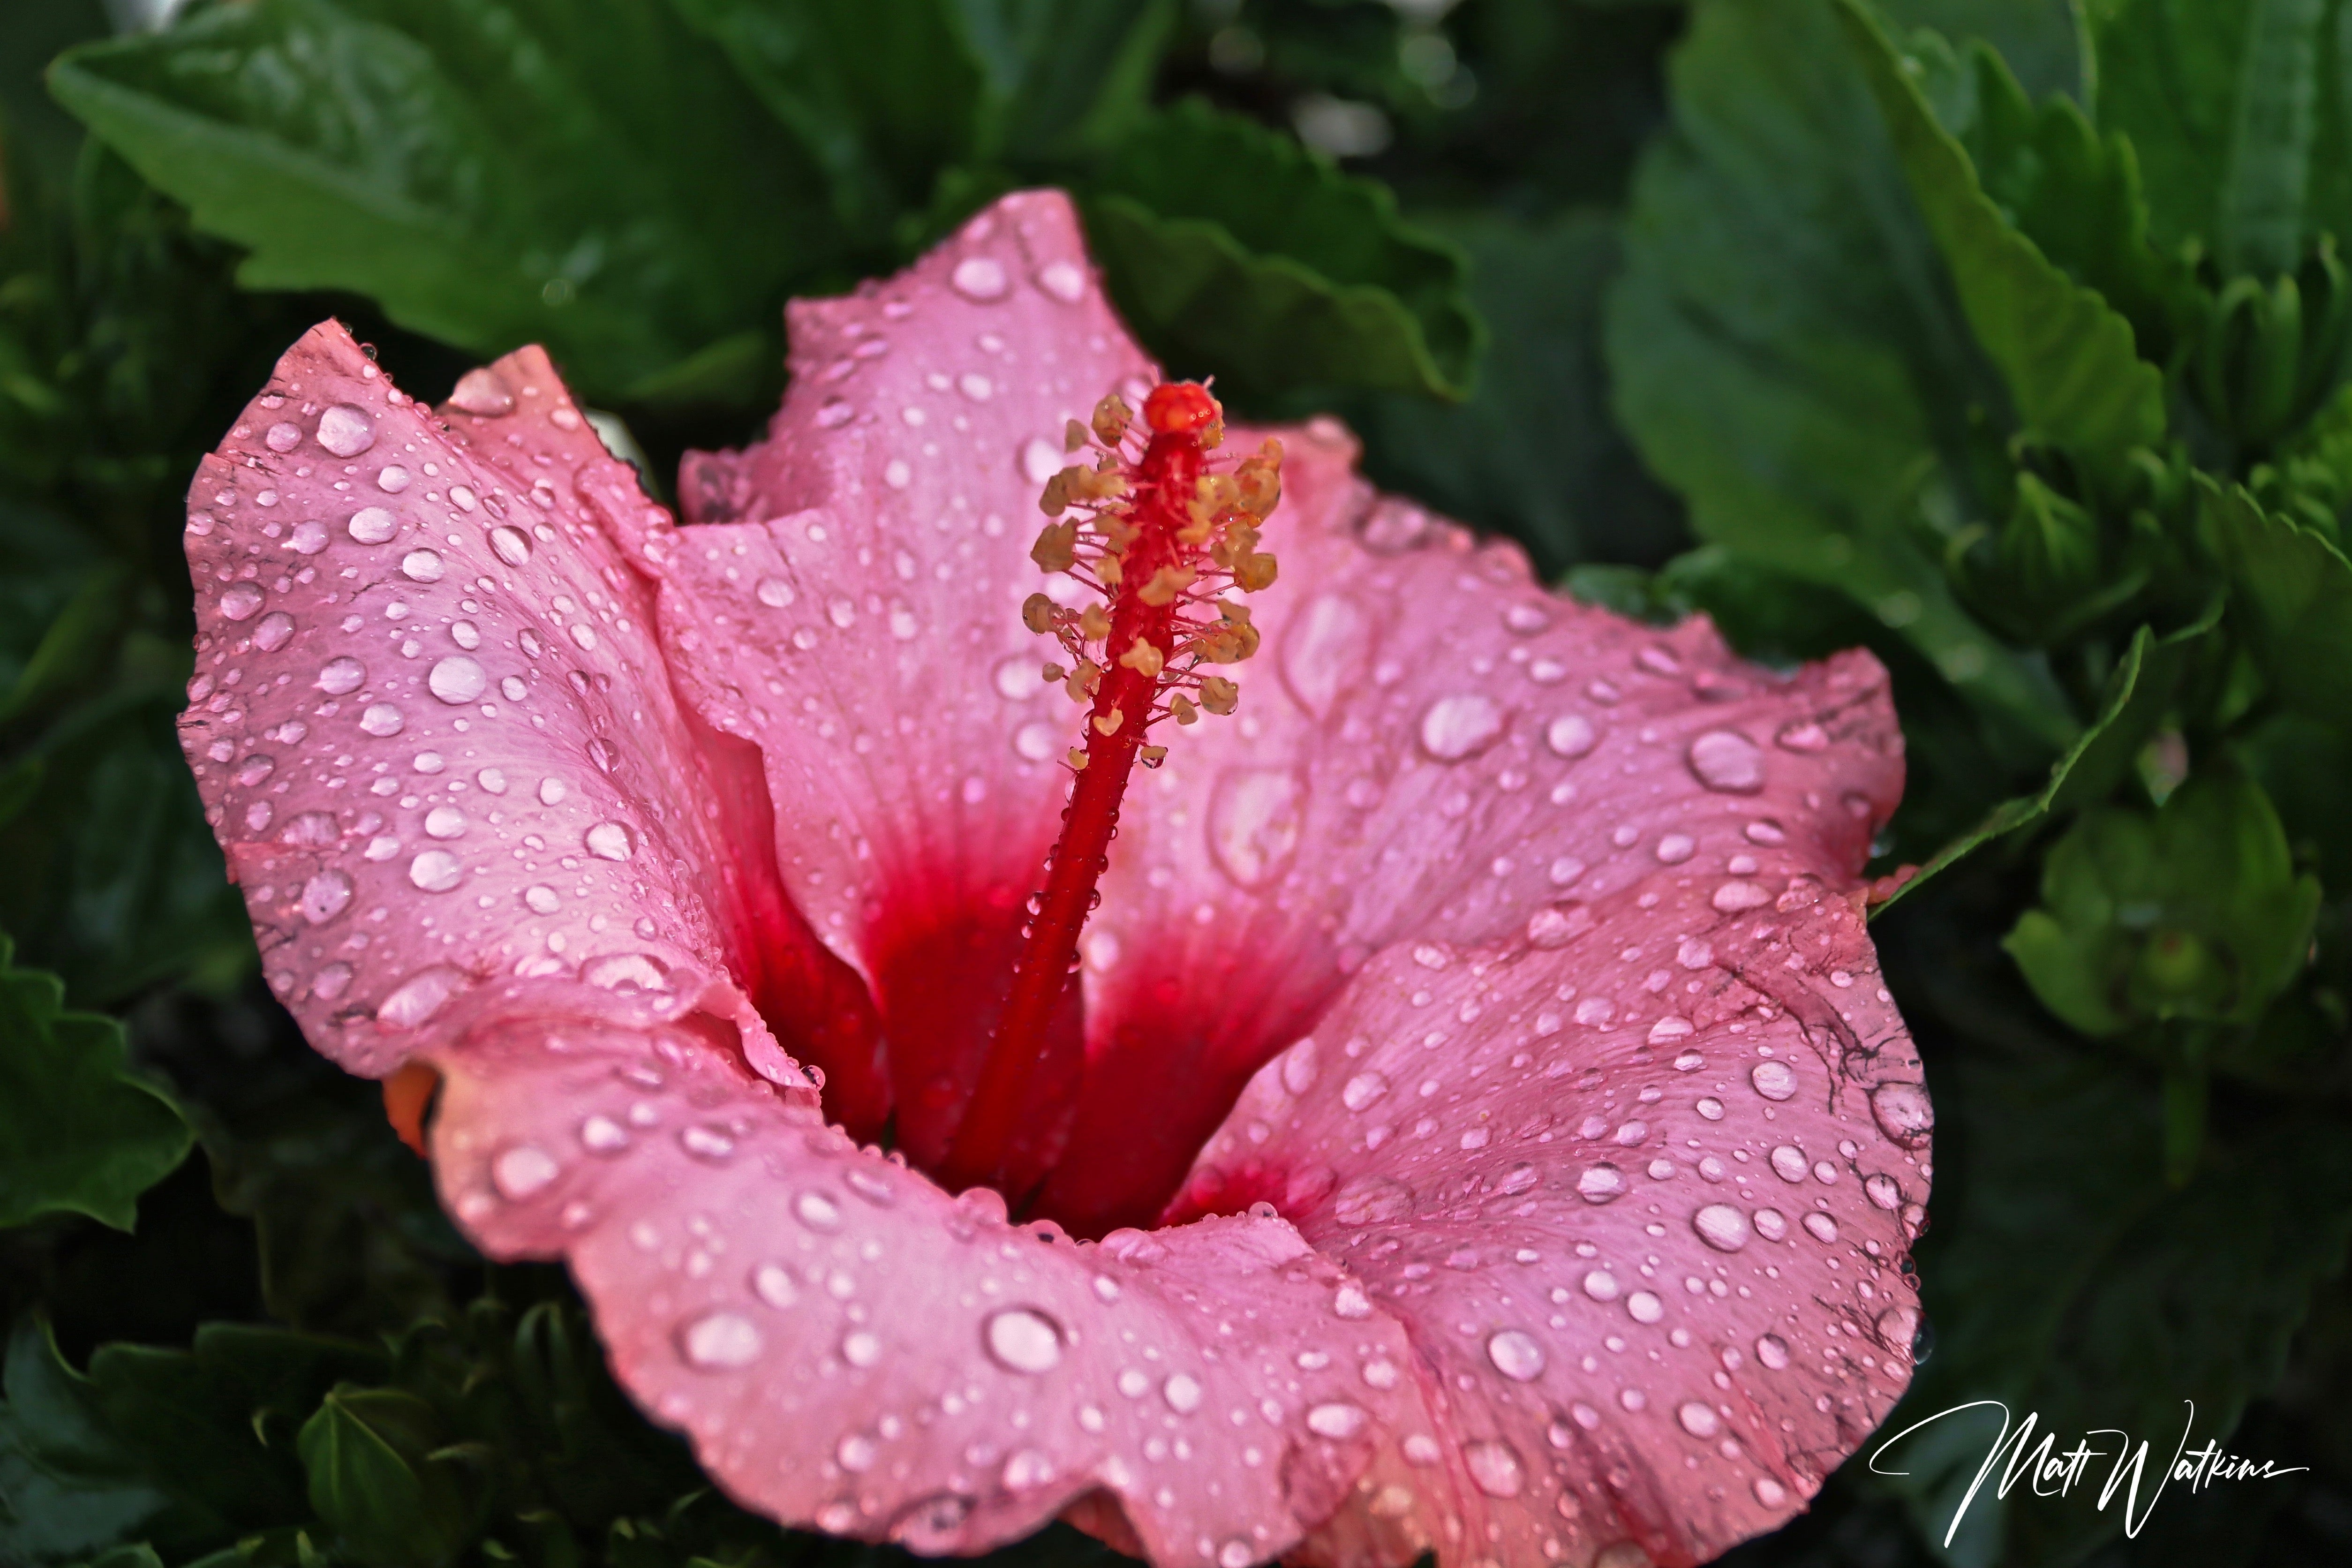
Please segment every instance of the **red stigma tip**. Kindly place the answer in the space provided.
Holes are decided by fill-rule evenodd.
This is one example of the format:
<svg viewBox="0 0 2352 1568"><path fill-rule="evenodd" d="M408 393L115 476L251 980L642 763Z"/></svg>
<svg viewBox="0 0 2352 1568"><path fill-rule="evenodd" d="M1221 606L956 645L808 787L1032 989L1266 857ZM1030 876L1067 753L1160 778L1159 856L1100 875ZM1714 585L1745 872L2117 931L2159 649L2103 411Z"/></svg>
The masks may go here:
<svg viewBox="0 0 2352 1568"><path fill-rule="evenodd" d="M1222 419L1222 408L1213 395L1199 383L1160 383L1147 396L1143 412L1146 422L1154 433L1175 436L1192 435Z"/></svg>

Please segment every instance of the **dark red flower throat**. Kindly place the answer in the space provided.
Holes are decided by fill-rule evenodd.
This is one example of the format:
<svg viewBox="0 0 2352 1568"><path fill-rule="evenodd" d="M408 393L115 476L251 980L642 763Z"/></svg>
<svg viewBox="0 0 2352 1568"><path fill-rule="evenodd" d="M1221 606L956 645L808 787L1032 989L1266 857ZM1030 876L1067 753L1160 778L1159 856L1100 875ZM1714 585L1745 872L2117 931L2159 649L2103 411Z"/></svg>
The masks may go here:
<svg viewBox="0 0 2352 1568"><path fill-rule="evenodd" d="M818 942L787 900L754 897L751 991L787 1047L825 1072L827 1112L858 1136L874 1136L895 1113L899 1143L918 1165L955 1191L982 1185L1082 1235L1154 1219L1252 1071L1293 1035L1292 1019L1265 1019L1265 1040L1217 1042L1218 1072L1168 1072L1155 1092L1124 1109L1146 1128L1107 1160L1099 1135L1083 1169L1067 1168L1089 1076L1135 1079L1134 1063L1087 1061L1079 951L1134 768L1158 766L1167 750L1149 738L1155 723L1234 712L1239 689L1213 668L1248 658L1260 640L1247 606L1226 595L1270 586L1276 563L1257 547L1260 527L1279 499L1280 445L1271 440L1236 463L1222 461L1223 411L1205 387L1189 382L1154 387L1139 420L1118 396L1105 397L1087 426L1070 421L1065 447L1094 458L1055 474L1039 501L1049 519L1031 554L1065 589L1031 595L1023 611L1030 630L1056 637L1066 656L1043 671L1087 710L1082 739L1065 759L1072 777L1057 837L1027 889L912 887L892 903L908 911L874 934L876 992ZM760 812L729 813L747 826Z"/></svg>

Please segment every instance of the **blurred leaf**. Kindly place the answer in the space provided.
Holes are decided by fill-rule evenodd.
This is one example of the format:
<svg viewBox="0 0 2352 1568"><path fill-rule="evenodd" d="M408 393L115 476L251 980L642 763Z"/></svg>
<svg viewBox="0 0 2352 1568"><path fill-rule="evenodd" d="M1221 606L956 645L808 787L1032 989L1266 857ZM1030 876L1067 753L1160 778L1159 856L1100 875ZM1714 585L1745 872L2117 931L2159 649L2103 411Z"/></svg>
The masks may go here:
<svg viewBox="0 0 2352 1568"><path fill-rule="evenodd" d="M64 986L52 975L12 966L13 943L0 935L0 1226L16 1226L53 1211L80 1213L121 1230L131 1227L139 1194L178 1166L194 1142L193 1131L170 1098L128 1073L121 1026L109 1017L63 1010Z"/></svg>
<svg viewBox="0 0 2352 1568"><path fill-rule="evenodd" d="M0 723L14 720L68 689L101 677L128 615L129 572L117 564L89 571L67 604L50 622L12 688L0 697Z"/></svg>
<svg viewBox="0 0 2352 1568"><path fill-rule="evenodd" d="M2162 1179L2163 1108L2155 1083L2056 1038L2029 1002L1997 974L1969 911L1949 904L1904 928L1916 951L1896 961L1930 988L1905 1001L1909 1014L1952 1020L1928 1050L1937 1117L1934 1232L1921 1247L1925 1310L1935 1330L1935 1350L1866 1453L1912 1423L1968 1400L1998 1399L2060 1436L2114 1427L2151 1444L2150 1485L2195 1401L2197 1441L2227 1438L2251 1398L2275 1384L2315 1285L2341 1270L2352 1226L2352 1153L2335 1110L2307 1102L2217 1108L2216 1134L2193 1184L2169 1191ZM2063 1500L2016 1491L2004 1505L1989 1484L1974 1500L1949 1560L1971 1564L2079 1563L2095 1542L2119 1534L2118 1505L2101 1510L2081 1487ZM1939 1541L1994 1435L1997 1411L1940 1421L1886 1454L1878 1468L1911 1473L1880 1483L1906 1498L1923 1533ZM2196 1502L2168 1492L2142 1543Z"/></svg>
<svg viewBox="0 0 2352 1568"><path fill-rule="evenodd" d="M446 1433L430 1403L399 1389L342 1386L332 1391L299 1431L298 1444L312 1506L360 1562L393 1568L429 1568L453 1560L470 1532L475 1509L463 1476L453 1461L438 1455Z"/></svg>
<svg viewBox="0 0 2352 1568"><path fill-rule="evenodd" d="M2025 911L2004 942L2041 1000L2068 1026L2101 1037L2176 1018L2194 1023L2252 1025L2303 968L2320 898L2316 879L2296 876L2280 818L2257 784L2242 778L2192 776L2154 812L2113 805L2090 812L2051 849L2042 865L2041 907Z"/></svg>
<svg viewBox="0 0 2352 1568"><path fill-rule="evenodd" d="M2193 625L2159 637L2147 626L2139 627L2108 680L2098 715L2051 767L2047 783L2038 792L2004 800L1968 832L1945 845L1874 912L1880 915L1981 846L2035 824L2052 815L2074 810L2103 798L2127 773L2140 750L2160 724L2186 666L2218 622L2219 601L2212 611Z"/></svg>
<svg viewBox="0 0 2352 1568"><path fill-rule="evenodd" d="M1464 295L1465 264L1459 251L1404 223L1386 188L1346 175L1292 140L1191 100L1160 115L1123 142L1085 206L1088 233L1127 321L1181 374L1216 373L1222 388L1244 401L1312 384L1420 393L1455 400L1466 395L1484 331Z"/></svg>
<svg viewBox="0 0 2352 1568"><path fill-rule="evenodd" d="M2071 743L2079 726L2043 664L2003 647L1957 604L1928 531L1990 515L2000 497L1980 477L2004 392L1978 350L1889 146L1882 119L1823 0L1726 0L1701 9L1672 61L1675 125L1644 157L1625 232L1626 267L1608 302L1605 341L1620 418L1654 470L1687 499L1697 534L1784 574L1845 592L1919 649L1981 716L2008 766L2032 766Z"/></svg>
<svg viewBox="0 0 2352 1568"><path fill-rule="evenodd" d="M1403 490L1467 522L1509 534L1528 547L1541 575L1551 576L1574 561L1658 563L1684 540L1676 506L1644 473L1611 416L1600 346L1601 297L1621 260L1615 223L1604 214L1572 210L1539 223L1475 214L1423 214L1419 221L1462 247L1470 258L1470 301L1493 331L1475 389L1465 402L1448 407L1409 394L1369 395L1339 401L1339 409L1363 438L1366 471L1383 487Z"/></svg>
<svg viewBox="0 0 2352 1568"><path fill-rule="evenodd" d="M0 1406L0 1560L37 1564L67 1563L142 1538L176 1555L227 1544L240 1533L305 1517L302 1477L289 1439L338 1378L382 1375L384 1358L370 1347L268 1330L215 1324L199 1330L190 1351L118 1345L100 1349L86 1377L67 1367L41 1326L21 1324L9 1343L5 1406Z"/></svg>
<svg viewBox="0 0 2352 1568"><path fill-rule="evenodd" d="M2097 115L2103 126L2129 137L2146 179L2155 242L2168 252L2198 238L2228 273L2268 275L2294 270L2307 239L2324 231L2352 238L2352 142L2347 142L2347 100L2340 85L2347 64L2338 0L2118 0L2084 9L2098 58Z"/></svg>
<svg viewBox="0 0 2352 1568"><path fill-rule="evenodd" d="M987 115L981 143L987 154L1026 164L1065 160L1112 143L1147 115L1154 74L1175 20L1180 0L951 0L966 45L981 64L987 90Z"/></svg>
<svg viewBox="0 0 2352 1568"><path fill-rule="evenodd" d="M2263 509L2242 488L2223 489L2200 476L2200 501L2209 528L2216 534L2233 586L2231 626L2243 637L2286 702L2314 718L2352 729L2352 563L2328 541Z"/></svg>
<svg viewBox="0 0 2352 1568"><path fill-rule="evenodd" d="M1975 339L2000 369L2022 426L2021 437L2053 444L2104 479L2116 477L2130 448L2157 442L2165 429L2164 388L2159 371L2137 358L2131 326L2095 292L2073 282L1986 197L1966 150L1937 124L1899 56L1858 0L1839 0L1838 16L1889 126L1897 158L1950 272Z"/></svg>
<svg viewBox="0 0 2352 1568"><path fill-rule="evenodd" d="M248 288L352 289L375 299L394 320L488 357L530 341L544 342L585 397L614 400L719 340L749 330L772 332L785 287L835 260L840 247L815 166L737 81L724 57L659 6L607 0L257 0L202 10L166 31L86 47L66 55L50 72L56 94L158 187L191 207L198 226L253 247L238 275Z"/></svg>

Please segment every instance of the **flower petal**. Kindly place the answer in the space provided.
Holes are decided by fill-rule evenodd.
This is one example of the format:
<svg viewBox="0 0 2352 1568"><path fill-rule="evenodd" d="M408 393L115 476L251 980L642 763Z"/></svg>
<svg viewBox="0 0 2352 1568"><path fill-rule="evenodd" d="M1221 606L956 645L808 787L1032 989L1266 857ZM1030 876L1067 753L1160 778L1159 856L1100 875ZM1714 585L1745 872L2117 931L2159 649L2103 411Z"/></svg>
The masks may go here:
<svg viewBox="0 0 2352 1568"><path fill-rule="evenodd" d="M688 527L665 563L662 619L681 685L713 726L757 743L764 756L789 889L817 931L869 978L888 1028L897 1138L919 1163L937 1158L959 1121L1016 946L1021 910L1053 842L1077 717L1037 673L1055 648L1022 626L1022 600L1047 584L1027 552L1039 527L1038 488L1063 462L1063 426L1122 384L1139 400L1153 371L1105 303L1066 196L1044 191L1006 197L907 272L842 299L794 302L790 309L793 385L765 441L740 454L694 454L680 479ZM1059 1057L1064 1079L1076 1071L1076 1018ZM837 1090L854 1066L820 1058Z"/></svg>
<svg viewBox="0 0 2352 1568"><path fill-rule="evenodd" d="M1631 879L1591 899L1591 930L1562 948L1520 937L1390 946L1366 965L1312 1035L1259 1074L1187 1182L1187 1206L1220 1206L1265 1193L1404 1326L1445 1398L1431 1406L1435 1448L1385 1448L1360 1485L1360 1506L1302 1549L1303 1561L1391 1564L1460 1534L1506 1563L1555 1559L1700 1562L1787 1519L1885 1415L1907 1384L1918 1301L1906 1259L1927 1199L1928 1111L1917 1058L1880 984L1854 894L1823 892L1813 856L1782 848L1773 866L1738 880L1767 890L1753 907L1717 908L1718 870Z"/></svg>
<svg viewBox="0 0 2352 1568"><path fill-rule="evenodd" d="M317 1047L352 1070L383 1077L405 1058L427 1019L490 975L575 975L594 986L670 994L734 1020L759 1067L781 1082L803 1083L728 975L738 906L762 873L720 854L707 803L731 791L673 697L652 634L653 593L614 542L660 518L627 467L607 454L541 353L530 348L470 374L438 415L399 394L339 324L325 322L299 341L192 486L186 542L197 595L197 658L182 741L260 938L268 978Z"/></svg>
<svg viewBox="0 0 2352 1568"><path fill-rule="evenodd" d="M493 1257L568 1257L623 1383L658 1418L686 1429L710 1474L742 1502L787 1521L940 1552L973 1552L1017 1538L1074 1507L1089 1527L1161 1563L1243 1568L1289 1549L1338 1506L1381 1434L1415 1429L1414 1395L1390 1375L1411 1357L1396 1324L1364 1313L1360 1290L1278 1218L1213 1219L1172 1232L1076 1245L1049 1227L1010 1226L984 1191L954 1200L898 1162L861 1149L698 1038L694 1024L627 1014L628 1001L552 982L516 982L430 1053L446 1078L433 1137L445 1202Z"/></svg>

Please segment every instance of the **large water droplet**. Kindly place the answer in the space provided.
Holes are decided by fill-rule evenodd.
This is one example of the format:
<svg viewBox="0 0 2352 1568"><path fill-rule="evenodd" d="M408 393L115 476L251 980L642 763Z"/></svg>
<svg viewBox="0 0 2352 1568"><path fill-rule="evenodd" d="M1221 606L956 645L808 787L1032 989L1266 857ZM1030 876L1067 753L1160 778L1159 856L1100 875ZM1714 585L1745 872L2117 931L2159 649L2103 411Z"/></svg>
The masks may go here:
<svg viewBox="0 0 2352 1568"><path fill-rule="evenodd" d="M412 1027L428 1019L464 983L463 973L451 966L436 965L415 973L383 999L376 1010L375 1017L380 1025L394 1028Z"/></svg>
<svg viewBox="0 0 2352 1568"><path fill-rule="evenodd" d="M1507 716L1491 699L1475 692L1454 694L1435 700L1423 713L1418 733L1423 749L1433 759L1455 763L1476 756L1502 735Z"/></svg>
<svg viewBox="0 0 2352 1568"><path fill-rule="evenodd" d="M1063 1352L1063 1334L1058 1325L1043 1312L1024 1307L998 1310L985 1321L984 1340L990 1357L1010 1371L1033 1375L1048 1372L1060 1363Z"/></svg>
<svg viewBox="0 0 2352 1568"><path fill-rule="evenodd" d="M304 885L301 900L301 910L306 920L313 925L324 923L342 912L352 898L354 888L352 879L341 871L331 868L312 876Z"/></svg>
<svg viewBox="0 0 2352 1568"><path fill-rule="evenodd" d="M1171 1409L1181 1415L1192 1413L1200 1407L1203 1395L1200 1383L1189 1374L1181 1372L1171 1375L1162 1384L1161 1391L1163 1398Z"/></svg>
<svg viewBox="0 0 2352 1568"><path fill-rule="evenodd" d="M1759 1337L1755 1343L1756 1355L1759 1362L1769 1370L1785 1370L1790 1363L1790 1351L1786 1342L1777 1335L1768 1333Z"/></svg>
<svg viewBox="0 0 2352 1568"><path fill-rule="evenodd" d="M1350 1111L1360 1111L1381 1098L1389 1089L1389 1080L1378 1071L1366 1071L1351 1078L1343 1088L1341 1096L1344 1106Z"/></svg>
<svg viewBox="0 0 2352 1568"><path fill-rule="evenodd" d="M1307 1413L1306 1421L1309 1430L1321 1436L1334 1440L1343 1440L1355 1436L1369 1422L1369 1415L1360 1406L1345 1402L1335 1402L1313 1406Z"/></svg>
<svg viewBox="0 0 2352 1568"><path fill-rule="evenodd" d="M1374 638L1372 620L1356 602L1341 595L1324 594L1307 602L1282 637L1279 670L1284 684L1302 708L1318 719L1328 714L1341 693L1366 684Z"/></svg>
<svg viewBox="0 0 2352 1568"><path fill-rule="evenodd" d="M1521 1459L1512 1446L1498 1439L1485 1439L1465 1444L1462 1450L1464 1461L1475 1484L1486 1495L1499 1499L1515 1498L1522 1492L1525 1479Z"/></svg>
<svg viewBox="0 0 2352 1568"><path fill-rule="evenodd" d="M409 879L419 889L430 892L444 892L455 889L463 879L463 865L452 852L440 849L428 849L414 857L409 867Z"/></svg>
<svg viewBox="0 0 2352 1568"><path fill-rule="evenodd" d="M279 422L272 425L265 434L265 445L273 452L283 453L290 450L300 442L301 435L299 427L289 422Z"/></svg>
<svg viewBox="0 0 2352 1568"><path fill-rule="evenodd" d="M316 439L324 449L340 458L354 457L371 447L375 437L373 421L364 411L352 405L345 404L331 406L320 416L316 429Z"/></svg>
<svg viewBox="0 0 2352 1568"><path fill-rule="evenodd" d="M450 656L436 662L428 673L427 687L436 698L446 704L462 705L478 700L488 685L488 678L482 666L472 658L463 656Z"/></svg>
<svg viewBox="0 0 2352 1568"><path fill-rule="evenodd" d="M441 581L446 572L444 561L437 552L424 547L408 552L403 558L400 567L404 575L412 581L427 584Z"/></svg>
<svg viewBox="0 0 2352 1568"><path fill-rule="evenodd" d="M1874 1173L1864 1179L1864 1191L1873 1205L1885 1211L1892 1212L1901 1207L1903 1199L1902 1189L1894 1177L1883 1173Z"/></svg>
<svg viewBox="0 0 2352 1568"><path fill-rule="evenodd" d="M1738 1208L1727 1203L1704 1206L1693 1215L1693 1229L1708 1247L1722 1252L1737 1252L1746 1246L1749 1238L1749 1226L1747 1216Z"/></svg>
<svg viewBox="0 0 2352 1568"><path fill-rule="evenodd" d="M1580 758L1590 752L1597 742L1597 733L1593 725L1583 715L1571 713L1554 719L1546 729L1546 744L1555 754L1566 759Z"/></svg>
<svg viewBox="0 0 2352 1568"><path fill-rule="evenodd" d="M489 366L479 366L468 371L460 377L448 398L448 405L466 413L484 417L497 417L510 413L515 405L513 394L502 378Z"/></svg>
<svg viewBox="0 0 2352 1568"><path fill-rule="evenodd" d="M231 585L219 595L217 604L220 613L231 622L241 622L251 617L260 609L265 598L263 590L254 584L240 582Z"/></svg>
<svg viewBox="0 0 2352 1568"><path fill-rule="evenodd" d="M347 532L352 539L363 545L381 544L392 539L397 531L397 521L393 513L384 509L372 507L360 510L348 521Z"/></svg>
<svg viewBox="0 0 2352 1568"><path fill-rule="evenodd" d="M1003 266L991 256L972 256L960 262L950 275L951 285L957 292L975 301L987 302L1002 299L1007 291L1008 280Z"/></svg>
<svg viewBox="0 0 2352 1568"><path fill-rule="evenodd" d="M1645 1290L1636 1290L1626 1298L1627 1311L1636 1321L1645 1324L1654 1324L1661 1321L1664 1315L1663 1302L1655 1294Z"/></svg>
<svg viewBox="0 0 2352 1568"><path fill-rule="evenodd" d="M700 1315L683 1325L678 1333L678 1348L686 1363L704 1371L723 1371L740 1369L755 1360L762 1349L762 1337L757 1327L748 1319L734 1311L718 1310Z"/></svg>
<svg viewBox="0 0 2352 1568"><path fill-rule="evenodd" d="M262 617L253 635L253 646L261 652L274 652L285 646L293 635L295 628L294 619L284 612L273 612Z"/></svg>
<svg viewBox="0 0 2352 1568"><path fill-rule="evenodd" d="M306 556L316 555L324 550L329 541L328 530L325 524L313 519L297 522L289 535L290 547L298 553Z"/></svg>
<svg viewBox="0 0 2352 1568"><path fill-rule="evenodd" d="M625 861L633 856L635 845L633 837L626 826L616 822L604 822L592 826L583 837L583 841L590 853L599 858L613 861Z"/></svg>
<svg viewBox="0 0 2352 1568"><path fill-rule="evenodd" d="M1700 1439L1711 1438L1720 1430L1721 1423L1717 1413L1711 1405L1700 1401L1688 1401L1677 1409L1677 1420L1685 1431Z"/></svg>
<svg viewBox="0 0 2352 1568"><path fill-rule="evenodd" d="M513 567L521 567L529 563L532 546L528 536L518 528L503 525L490 530L488 537L493 549L501 561Z"/></svg>
<svg viewBox="0 0 2352 1568"><path fill-rule="evenodd" d="M1817 1240L1826 1245L1836 1242L1839 1232L1834 1220L1827 1215L1816 1211L1806 1213L1801 1222L1806 1231Z"/></svg>
<svg viewBox="0 0 2352 1568"><path fill-rule="evenodd" d="M1794 1098L1798 1088L1796 1073L1786 1064L1778 1060L1767 1060L1759 1063L1750 1072L1750 1081L1757 1092L1766 1100L1780 1102Z"/></svg>
<svg viewBox="0 0 2352 1568"><path fill-rule="evenodd" d="M1544 1351L1535 1339L1520 1330L1507 1328L1494 1334L1487 1340L1486 1352L1491 1363L1507 1377L1517 1382L1529 1382L1540 1375L1547 1364Z"/></svg>
<svg viewBox="0 0 2352 1568"><path fill-rule="evenodd" d="M493 1185L502 1196L510 1201L522 1201L549 1186L560 1173L559 1163L541 1149L528 1144L517 1144L503 1151L491 1162L490 1173Z"/></svg>
<svg viewBox="0 0 2352 1568"><path fill-rule="evenodd" d="M1769 1162L1776 1173L1783 1180L1791 1184L1802 1183L1808 1172L1809 1163L1802 1151L1792 1145L1784 1144L1776 1147L1770 1152Z"/></svg>
<svg viewBox="0 0 2352 1568"><path fill-rule="evenodd" d="M795 1200L794 1211L803 1223L816 1230L829 1231L838 1228L841 1215L838 1204L822 1193L812 1191L801 1194Z"/></svg>
<svg viewBox="0 0 2352 1568"><path fill-rule="evenodd" d="M1626 1181L1622 1171L1612 1163L1603 1162L1589 1167L1579 1176L1578 1192L1586 1202L1596 1205L1606 1204L1622 1195L1626 1188Z"/></svg>
<svg viewBox="0 0 2352 1568"><path fill-rule="evenodd" d="M346 695L364 684L366 677L365 668L357 658L347 656L340 656L326 662L321 668L315 683L319 689L331 696Z"/></svg>
<svg viewBox="0 0 2352 1568"><path fill-rule="evenodd" d="M1274 880L1286 868L1300 837L1304 790L1293 773L1282 769L1233 769L1221 775L1212 799L1206 830L1212 855L1221 870L1241 889L1255 889Z"/></svg>
<svg viewBox="0 0 2352 1568"><path fill-rule="evenodd" d="M1036 279L1040 288L1050 296L1065 303L1075 303L1084 296L1087 285L1086 272L1079 265L1066 259L1058 259L1048 263L1039 269Z"/></svg>
<svg viewBox="0 0 2352 1568"><path fill-rule="evenodd" d="M1594 918L1587 907L1577 901L1543 906L1530 917L1526 929L1527 939L1532 947L1542 950L1554 950L1565 946L1594 927Z"/></svg>
<svg viewBox="0 0 2352 1568"><path fill-rule="evenodd" d="M1580 1284L1585 1294L1593 1300L1605 1303L1617 1300L1621 1293L1621 1287L1613 1275L1606 1269L1595 1268L1586 1273Z"/></svg>
<svg viewBox="0 0 2352 1568"><path fill-rule="evenodd" d="M1745 736L1728 729L1704 731L1691 742L1686 756L1693 774L1709 789L1726 793L1750 794L1760 792L1765 783L1763 754L1759 747Z"/></svg>
<svg viewBox="0 0 2352 1568"><path fill-rule="evenodd" d="M388 738L401 732L404 727L404 717L395 705L385 702L370 704L362 712L359 721L361 729L367 734L379 738Z"/></svg>
<svg viewBox="0 0 2352 1568"><path fill-rule="evenodd" d="M1934 1124L1933 1108L1923 1084L1906 1082L1885 1082L1872 1089L1870 1101L1874 1120L1888 1137L1906 1148L1917 1147L1926 1142L1932 1132Z"/></svg>

